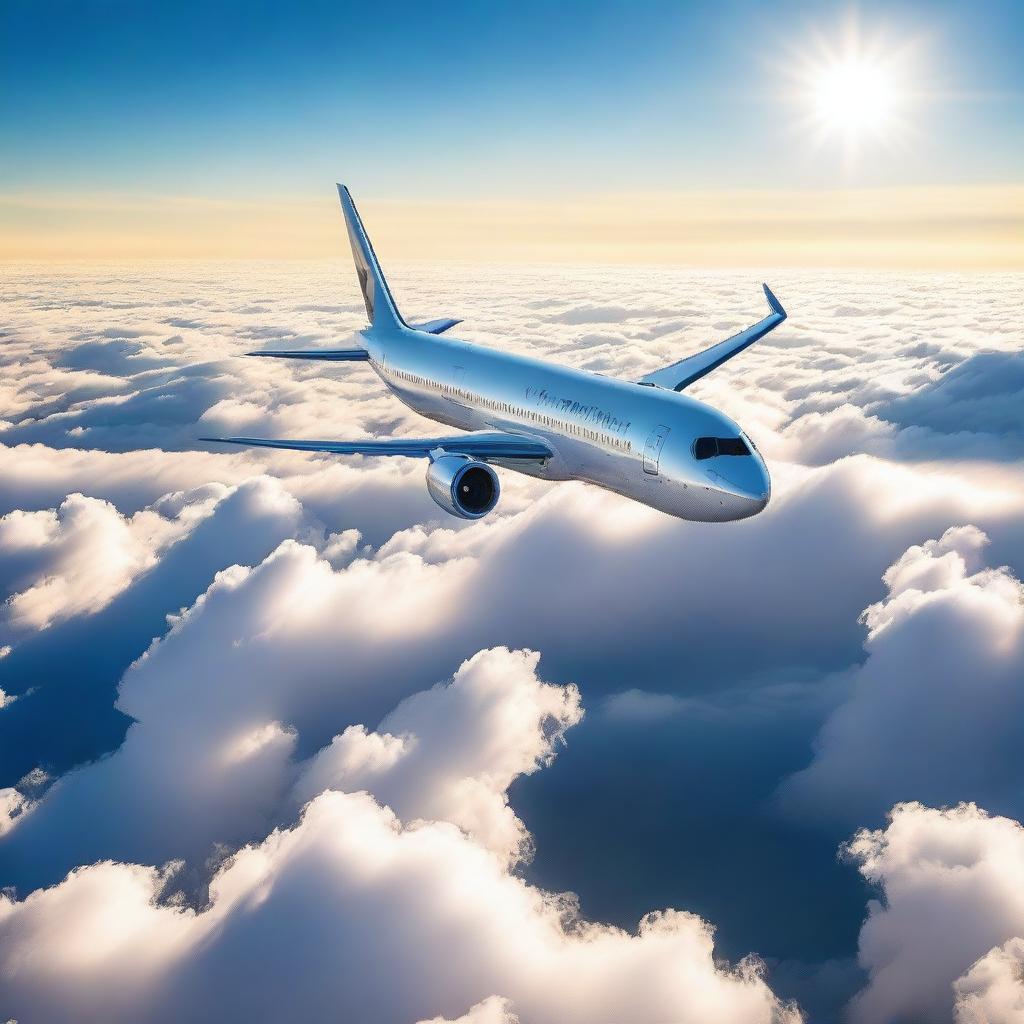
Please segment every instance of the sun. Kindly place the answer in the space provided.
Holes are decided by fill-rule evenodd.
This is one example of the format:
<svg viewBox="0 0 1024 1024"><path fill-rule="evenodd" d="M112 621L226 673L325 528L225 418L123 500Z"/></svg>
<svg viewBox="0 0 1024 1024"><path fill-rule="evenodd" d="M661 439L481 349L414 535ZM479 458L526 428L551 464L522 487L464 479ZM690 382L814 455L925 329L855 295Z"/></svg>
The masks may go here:
<svg viewBox="0 0 1024 1024"><path fill-rule="evenodd" d="M855 158L873 144L895 149L906 144L912 133L909 118L912 96L913 54L917 41L907 40L898 44L879 35L866 37L855 17L850 17L837 38L832 40L817 37L809 41L799 55L793 55L786 71L791 83L791 96L801 113L799 128L819 147L837 143L848 158Z"/></svg>
<svg viewBox="0 0 1024 1024"><path fill-rule="evenodd" d="M862 59L848 58L817 70L810 81L810 100L815 115L823 127L845 134L879 134L889 125L899 106L896 88L891 76L883 66Z"/></svg>

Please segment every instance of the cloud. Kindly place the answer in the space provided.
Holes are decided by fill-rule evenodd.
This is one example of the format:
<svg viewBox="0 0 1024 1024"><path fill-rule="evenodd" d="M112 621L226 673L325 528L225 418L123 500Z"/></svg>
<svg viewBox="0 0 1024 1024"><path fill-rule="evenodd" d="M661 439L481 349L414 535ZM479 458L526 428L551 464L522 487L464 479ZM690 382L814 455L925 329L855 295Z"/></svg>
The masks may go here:
<svg viewBox="0 0 1024 1024"><path fill-rule="evenodd" d="M1024 736L1024 603L1020 581L1007 569L984 569L981 556L989 539L976 527L951 527L939 539L909 548L884 574L888 596L865 610L867 660L857 672L847 700L832 713L816 739L814 762L782 785L781 800L792 812L853 824L876 819L893 803L912 798L942 805L972 798L1014 815L1024 814L1017 767Z"/></svg>
<svg viewBox="0 0 1024 1024"><path fill-rule="evenodd" d="M813 923L780 912L775 905L807 892L807 858L833 860L832 842L816 845L795 831L780 844L778 826L758 818L757 806L779 775L797 764L828 700L791 683L846 665L859 651L858 612L877 585L881 545L899 552L902 541L971 504L1001 533L1017 513L982 489L963 490L955 481L920 472L921 500L897 491L907 473L867 459L795 475L773 512L743 530L708 534L703 544L681 544L681 525L583 488L556 489L528 508L470 531L424 526L401 532L369 557L343 557L337 570L311 546L287 543L254 568L226 572L123 679L118 707L137 722L116 754L59 780L0 846L3 877L24 891L57 882L70 868L110 857L156 864L183 857L185 889L202 887L213 851L258 839L281 818L299 766L355 723L379 722L396 702L452 672L460 660L497 640L540 646L553 679L577 678L591 702L639 683L649 694L708 698L673 717L675 732L636 719L613 738L599 727L570 771L579 787L622 801L621 840L608 838L608 797L580 803L573 870L560 887L584 888L603 916L625 922L658 905L694 906L727 923L732 957L757 949L777 954L820 939ZM716 827L665 870L629 838L684 822L695 835L706 830L710 814ZM761 883L764 854L740 825L751 820L759 837L768 833L790 871L770 895ZM517 814L550 845L566 830L566 805L530 802L532 815ZM767 594L715 575L718 566L745 564L753 577L779 588ZM711 765L726 784L686 787L688 805L681 808L679 782ZM744 899L707 873L711 849L727 874L743 873ZM581 580L569 602L536 580ZM638 650L634 639L671 610L673 629L657 629ZM798 561L783 542L796 531L804 541ZM386 740L361 738L357 731L349 740L356 747L389 746ZM724 629L734 638L730 648L704 642ZM725 800L725 813L695 795L698 790ZM495 822L513 821L491 800ZM607 874L609 856L629 866ZM250 531L224 523L232 540ZM692 762L679 763L681 745L694 753ZM843 590L827 586L837 575L849 581ZM663 556L673 542L679 547L673 562ZM791 588L786 573L796 573L803 586ZM675 809L664 826L663 799ZM497 988L474 997L509 994Z"/></svg>
<svg viewBox="0 0 1024 1024"><path fill-rule="evenodd" d="M302 801L326 789L367 790L406 820L421 818L449 821L458 825L493 852L516 862L529 854L529 834L507 804L507 791L514 779L551 762L565 730L583 717L577 688L540 684L535 676L539 655L527 652L492 651L474 656L460 667L449 684L408 698L384 719L377 734L354 725L315 755L296 785L296 796Z"/></svg>
<svg viewBox="0 0 1024 1024"><path fill-rule="evenodd" d="M434 428L397 404L365 368L236 359L251 348L343 344L362 323L362 306L347 264L9 268L0 388L0 515L42 527L48 542L5 549L0 572L10 591L40 595L51 577L69 581L47 630L23 629L0 666L0 771L11 829L0 845L0 885L15 885L23 904L108 860L180 867L145 877L133 896L206 914L209 883L239 846L298 831L297 810L326 786L392 808L406 830L440 822L506 870L508 863L533 891L576 890L587 916L634 929L651 907L682 907L717 925L715 954L737 961L753 949L769 960L774 990L801 997L813 1020L829 1021L863 979L853 957L865 899L859 875L835 860L835 844L858 826L879 824L892 799L982 799L991 811L1017 816L1012 686L994 687L999 656L968 611L993 600L1024 572L1024 487L1011 424L1019 283L1012 275L875 275L789 270L768 276L792 314L784 327L693 388L737 418L765 453L774 474L774 503L757 519L719 528L680 523L581 485L547 486L504 471L498 511L479 525L449 520L428 498L418 462L199 449L196 436L232 432L290 436L421 434ZM760 274L674 268L421 266L396 266L391 280L406 317L465 316L464 336L480 343L633 379L746 326L761 315ZM904 669L890 676L889 698L952 643L924 626L942 608L980 649L984 684L1004 696L1005 722L986 701L962 713L963 688L948 680L946 709L963 719L956 736L936 708L936 738L907 731L884 752L902 787L890 790L854 759L841 785L861 788L837 822L820 793L784 818L770 798L781 782L808 765L814 735L871 689L862 684L901 646ZM504 973L410 1009L401 1020L505 1012L532 1019ZM521 660L459 664L498 646L541 651L545 679L575 682L588 713L561 748L556 739L580 709ZM279 934L314 927L318 904L280 903ZM225 495L186 529L175 493ZM105 529L90 535L58 511L76 492ZM932 792L906 766L929 749L938 763ZM878 746L869 734L893 707L880 700L863 722L865 750ZM932 696L911 684L895 718L911 722L914 703ZM411 1001L428 968L389 982ZM94 584L114 593L99 612L81 598ZM489 743L500 719L507 746Z"/></svg>
<svg viewBox="0 0 1024 1024"><path fill-rule="evenodd" d="M433 1018L429 1021L421 1021L417 1024L520 1024L518 1016L512 1012L508 1000L498 997L492 996L474 1006L463 1016L454 1021L449 1021L440 1017Z"/></svg>
<svg viewBox="0 0 1024 1024"><path fill-rule="evenodd" d="M860 406L844 403L837 408L824 412L811 411L793 421L783 434L791 455L808 464L824 465L857 452L885 455L893 453L897 430L892 424L868 414Z"/></svg>
<svg viewBox="0 0 1024 1024"><path fill-rule="evenodd" d="M1014 938L991 950L974 964L966 974L954 982L956 1000L954 1017L956 1024L1015 1024L1024 1019L1024 938Z"/></svg>
<svg viewBox="0 0 1024 1024"><path fill-rule="evenodd" d="M508 805L506 791L514 779L550 761L563 732L581 718L578 692L572 687L552 687L536 680L537 654L494 651L470 658L448 684L405 699L370 733L361 724L346 727L304 761L298 748L311 737L297 726L317 704L321 679L300 680L278 672L253 673L224 665L220 687L212 694L201 673L165 663L161 646L178 646L189 657L199 629L215 633L227 623L199 621L247 582L248 572L233 569L222 574L194 610L179 619L167 640L155 646L125 678L118 706L136 719L118 752L61 778L38 803L12 802L12 829L2 852L8 875L32 886L54 881L75 866L106 858L160 863L180 858L198 873L217 847L232 848L265 835L272 823L290 819L301 805L327 788L369 791L411 822L421 818L453 822L510 864L529 855L530 843L525 828ZM260 588L271 588L286 569L288 547L263 567ZM238 607L227 639L235 647L252 644L273 620L273 610L265 609L264 626L248 641L239 636ZM322 563L317 564L322 586L333 577Z"/></svg>
<svg viewBox="0 0 1024 1024"><path fill-rule="evenodd" d="M972 803L941 810L909 802L895 806L886 829L860 831L846 850L866 879L881 890L881 899L869 903L868 916L861 931L859 959L869 974L868 986L850 1004L850 1020L856 1024L902 1019L936 1022L949 1021L954 1012L954 983L958 1022L990 1019L979 1015L988 1002L1006 1005L1005 975L1018 950L1019 942L1001 951L988 952L1024 933L1024 826L1007 818L990 816Z"/></svg>
<svg viewBox="0 0 1024 1024"><path fill-rule="evenodd" d="M131 580L104 608L56 622L43 632L21 634L14 649L0 661L0 684L8 694L19 698L4 708L0 720L0 784L10 785L40 764L52 775L108 752L121 742L128 721L113 705L121 673L168 627L167 616L193 603L209 584L210 575L240 562L258 562L286 537L316 535L318 528L304 513L301 505L274 480L258 478L233 489L162 554L154 565ZM152 506L171 517L182 511L182 495L172 495ZM89 560L103 553L84 552L80 557Z"/></svg>
<svg viewBox="0 0 1024 1024"><path fill-rule="evenodd" d="M947 434L966 432L990 435L994 452L1008 441L1016 442L1018 453L1024 437L1020 414L1021 401L1024 396L1024 353L991 351L975 353L936 381L886 405L881 411L887 420L904 425L916 424Z"/></svg>
<svg viewBox="0 0 1024 1024"><path fill-rule="evenodd" d="M579 920L572 900L539 891L507 871L508 827L494 808L510 778L548 758L558 733L545 724L553 719L563 729L578 715L575 693L536 681L536 656L494 650L474 657L448 685L405 701L386 721L407 731L368 747L370 733L348 731L347 750L331 749L311 765L304 781L334 785L392 775L393 794L420 820L428 809L463 820L469 831L437 818L405 824L367 793L324 792L309 803L299 823L235 854L212 877L209 905L197 911L161 898L173 881L173 870L102 862L78 869L56 886L36 891L20 902L0 895L0 973L5 979L5 1012L28 1018L53 1019L73 1013L78 1020L279 1019L285 1013L312 1019L339 1013L365 1020L417 1019L475 1004L470 1020L501 1020L510 1005L526 1020L562 1024L631 1021L797 1021L796 1012L771 996L753 959L728 969L714 961L711 929L696 916L672 910L646 916L635 935ZM265 729L247 745L214 748L223 756L261 759L284 732ZM462 772L505 761L508 768L473 791L461 786ZM272 947L274 971L251 973L254 955ZM405 765L397 745L419 751L416 764ZM456 724L460 725L458 747L450 749Z"/></svg>
<svg viewBox="0 0 1024 1024"><path fill-rule="evenodd" d="M1024 389L1024 363L1016 352L983 352L971 356L935 379L925 375L910 392L878 396L860 388L845 401L831 400L821 412L812 405L802 410L781 433L787 457L811 464L824 464L857 452L913 461L942 457L947 459L1018 460L1024 452L1024 438L1018 413Z"/></svg>
<svg viewBox="0 0 1024 1024"><path fill-rule="evenodd" d="M100 611L138 575L155 565L165 548L176 541L209 513L228 491L222 486L208 485L195 492L171 494L154 507L124 518L110 503L75 493L68 496L57 509L29 512L13 511L0 519L0 585L10 593L0 613L0 640L30 630L39 630L69 616Z"/></svg>

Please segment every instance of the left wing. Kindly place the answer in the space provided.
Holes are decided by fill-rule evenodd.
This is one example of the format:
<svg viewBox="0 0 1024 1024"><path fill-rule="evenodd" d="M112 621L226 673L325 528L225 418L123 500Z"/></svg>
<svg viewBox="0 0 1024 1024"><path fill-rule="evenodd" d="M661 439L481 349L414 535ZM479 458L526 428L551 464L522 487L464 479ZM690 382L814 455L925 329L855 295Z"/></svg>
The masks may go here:
<svg viewBox="0 0 1024 1024"><path fill-rule="evenodd" d="M369 352L361 348L351 349L312 349L290 350L263 350L248 352L248 356L294 359L334 361L365 361L369 359Z"/></svg>
<svg viewBox="0 0 1024 1024"><path fill-rule="evenodd" d="M244 437L199 438L203 441L349 455L357 454L379 456L428 457L439 449L451 454L466 455L483 459L520 460L544 460L552 457L554 453L545 443L538 439L506 432L473 432L444 437L422 438L369 439L361 441L282 440Z"/></svg>
<svg viewBox="0 0 1024 1024"><path fill-rule="evenodd" d="M756 324L732 337L703 351L642 377L638 383L651 384L676 391L681 391L745 349L786 320L787 315L781 304L768 286L763 284L764 292L771 310L770 314Z"/></svg>

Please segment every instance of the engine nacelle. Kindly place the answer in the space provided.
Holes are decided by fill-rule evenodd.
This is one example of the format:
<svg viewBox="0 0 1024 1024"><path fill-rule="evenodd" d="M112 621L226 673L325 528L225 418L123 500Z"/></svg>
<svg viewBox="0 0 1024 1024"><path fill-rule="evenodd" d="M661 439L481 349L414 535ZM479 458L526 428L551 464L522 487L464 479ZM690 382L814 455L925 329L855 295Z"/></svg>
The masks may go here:
<svg viewBox="0 0 1024 1024"><path fill-rule="evenodd" d="M433 500L448 513L460 518L472 520L481 518L493 509L497 502L500 492L499 480L493 468L483 462L462 455L446 454L432 461L427 470L426 479L428 491Z"/></svg>

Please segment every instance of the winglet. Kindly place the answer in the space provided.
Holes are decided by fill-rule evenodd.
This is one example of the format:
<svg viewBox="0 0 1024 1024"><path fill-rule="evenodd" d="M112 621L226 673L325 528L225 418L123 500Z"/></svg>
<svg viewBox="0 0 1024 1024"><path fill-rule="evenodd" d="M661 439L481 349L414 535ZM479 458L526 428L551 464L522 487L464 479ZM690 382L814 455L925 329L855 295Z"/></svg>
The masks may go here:
<svg viewBox="0 0 1024 1024"><path fill-rule="evenodd" d="M769 305L773 312L783 318L783 320L787 318L787 313L778 299L766 283L763 283L764 292Z"/></svg>

